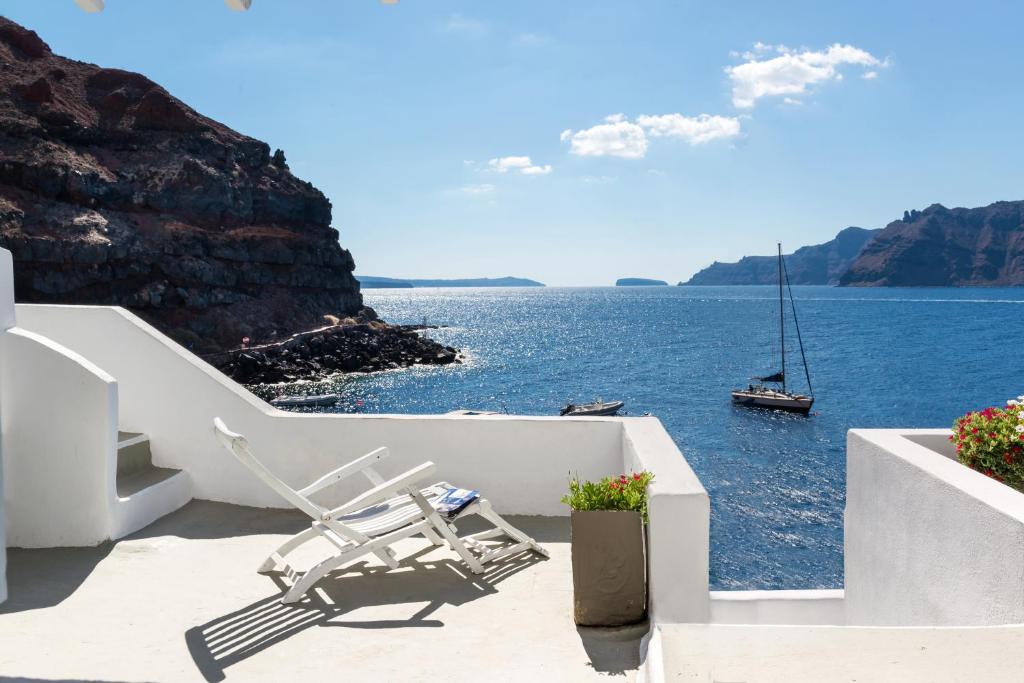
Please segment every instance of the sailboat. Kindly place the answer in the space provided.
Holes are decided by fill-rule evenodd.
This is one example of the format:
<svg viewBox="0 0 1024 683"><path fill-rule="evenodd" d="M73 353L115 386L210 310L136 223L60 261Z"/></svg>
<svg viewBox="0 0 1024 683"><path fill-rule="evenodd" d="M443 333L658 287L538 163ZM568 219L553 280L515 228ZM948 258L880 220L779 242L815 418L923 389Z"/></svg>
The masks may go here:
<svg viewBox="0 0 1024 683"><path fill-rule="evenodd" d="M781 370L765 376L753 377L757 384L749 384L746 389L736 389L731 392L733 405L771 409L807 414L813 405L814 399L812 393L810 376L796 314L796 309L782 253L781 243L778 243L778 277L780 328ZM795 328L808 389L807 394L795 393L787 389L786 366L784 300L783 285L784 281L789 294Z"/></svg>

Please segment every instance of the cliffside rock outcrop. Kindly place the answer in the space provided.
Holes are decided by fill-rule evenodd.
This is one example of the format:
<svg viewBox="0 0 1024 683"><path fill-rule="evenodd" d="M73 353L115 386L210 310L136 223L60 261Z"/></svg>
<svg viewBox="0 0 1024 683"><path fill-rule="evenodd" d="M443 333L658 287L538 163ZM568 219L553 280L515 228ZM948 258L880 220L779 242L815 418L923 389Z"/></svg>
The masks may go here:
<svg viewBox="0 0 1024 683"><path fill-rule="evenodd" d="M836 284L850 265L865 246L880 231L851 226L840 231L834 239L822 244L803 247L785 257L791 284L812 285ZM778 280L777 255L767 256L748 256L735 263L724 263L716 262L695 274L685 285L753 285L776 284Z"/></svg>
<svg viewBox="0 0 1024 683"><path fill-rule="evenodd" d="M1024 201L1000 201L984 207L948 209L937 203L923 210L905 212L903 219L889 223L867 246L842 277L840 284L846 286L1024 286Z"/></svg>
<svg viewBox="0 0 1024 683"><path fill-rule="evenodd" d="M197 113L143 75L79 62L55 55L34 32L0 16L0 245L12 251L16 264L17 301L124 305L189 347L210 351L236 346L243 336L263 340L322 325L325 313L345 317L363 308L351 255L338 244L338 233L331 226L331 203L318 189L290 173L283 153Z"/></svg>

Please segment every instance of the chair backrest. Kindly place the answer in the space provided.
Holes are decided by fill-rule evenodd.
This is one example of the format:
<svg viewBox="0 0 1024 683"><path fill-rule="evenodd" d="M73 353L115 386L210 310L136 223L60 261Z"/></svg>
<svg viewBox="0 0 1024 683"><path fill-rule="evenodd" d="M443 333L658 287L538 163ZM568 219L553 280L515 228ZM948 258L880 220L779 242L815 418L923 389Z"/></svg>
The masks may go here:
<svg viewBox="0 0 1024 683"><path fill-rule="evenodd" d="M314 519L319 520L325 510L300 494L286 484L276 476L253 455L244 436L229 430L222 420L218 417L213 422L215 434L222 444L228 450L243 464L261 479L265 483L295 507L309 515Z"/></svg>

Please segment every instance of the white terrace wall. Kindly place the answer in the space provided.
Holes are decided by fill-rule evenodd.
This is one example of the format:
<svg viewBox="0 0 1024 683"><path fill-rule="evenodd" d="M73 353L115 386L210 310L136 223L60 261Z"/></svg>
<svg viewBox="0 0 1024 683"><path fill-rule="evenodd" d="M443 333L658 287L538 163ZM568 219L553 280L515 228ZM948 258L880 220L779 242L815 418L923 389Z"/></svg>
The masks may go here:
<svg viewBox="0 0 1024 683"><path fill-rule="evenodd" d="M948 430L851 430L847 444L847 499L845 517L845 597L847 621L850 625L965 626L1024 623L1024 495L956 462L947 444Z"/></svg>
<svg viewBox="0 0 1024 683"><path fill-rule="evenodd" d="M625 469L635 471L649 470L656 475L649 489L649 579L652 619L659 622L705 622L709 620L709 549L710 501L706 491L660 422L655 418L624 419L622 451Z"/></svg>
<svg viewBox="0 0 1024 683"><path fill-rule="evenodd" d="M549 515L568 514L560 500L570 473L594 478L622 471L621 423L614 419L579 419L494 416L462 418L443 416L302 415L276 410L123 309L105 307L17 306L20 324L67 345L110 372L118 381L121 429L150 434L154 465L188 470L196 498L278 508L285 503L233 459L214 439L211 422L218 415L234 430L246 435L255 454L286 482L300 487L327 471L381 445L390 447L392 455L382 469L392 475L429 460L437 463L439 476L457 484L481 489L501 512ZM359 481L327 491L323 502L340 502L354 494Z"/></svg>
<svg viewBox="0 0 1024 683"><path fill-rule="evenodd" d="M0 336L0 419L4 460L4 490L8 546L22 547L44 547L97 544L110 537L110 503L114 499L117 398L117 386L113 378L77 354L37 334L15 327Z"/></svg>
<svg viewBox="0 0 1024 683"><path fill-rule="evenodd" d="M13 280L13 260L10 252L0 247L0 340L6 335L7 330L15 325L15 314ZM3 413L2 392L0 392L0 603L4 602L7 596L6 573L6 523L4 499L4 462L2 421ZM3 360L2 344L0 344L0 387L4 379L2 374Z"/></svg>
<svg viewBox="0 0 1024 683"><path fill-rule="evenodd" d="M187 470L196 498L267 507L285 507L285 503L225 451L213 436L212 419L219 416L234 430L246 435L255 454L272 470L293 486L303 486L327 471L382 445L388 446L393 454L382 468L385 474L396 474L428 460L437 464L439 477L460 485L479 488L502 513L566 516L568 508L560 503L570 475L591 479L642 468L656 473L650 500L651 609L654 618L667 621L707 621L708 615L709 500L705 490L657 419L484 416L338 415L288 413L270 407L127 311L103 307L18 306L19 319L24 326L68 345L117 377L121 429L148 433L155 465ZM322 499L324 503L339 503L365 487L365 481L339 485Z"/></svg>

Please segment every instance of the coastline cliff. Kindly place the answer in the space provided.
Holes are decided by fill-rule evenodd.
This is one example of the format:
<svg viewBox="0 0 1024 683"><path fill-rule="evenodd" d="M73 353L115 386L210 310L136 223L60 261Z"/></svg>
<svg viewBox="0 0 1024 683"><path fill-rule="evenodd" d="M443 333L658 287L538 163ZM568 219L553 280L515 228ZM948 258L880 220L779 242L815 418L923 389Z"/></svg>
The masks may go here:
<svg viewBox="0 0 1024 683"><path fill-rule="evenodd" d="M888 224L866 247L841 278L840 284L846 286L1024 286L1024 201L1001 201L982 207L949 209L936 203L921 211L906 211L902 219Z"/></svg>
<svg viewBox="0 0 1024 683"><path fill-rule="evenodd" d="M363 305L351 254L338 244L338 232L331 227L331 203L317 188L291 174L283 153L199 114L143 75L59 57L33 32L0 16L0 244L14 253L17 301L119 305L132 310L186 346L207 351L236 346L242 338L263 339L323 325L323 315L358 315Z"/></svg>
<svg viewBox="0 0 1024 683"><path fill-rule="evenodd" d="M802 247L785 256L791 284L816 285L837 284L842 276L864 247L880 231L851 226L839 232L834 239L822 244ZM695 274L690 280L680 285L757 285L774 284L778 281L777 255L765 256L748 256L735 263L724 263L716 262Z"/></svg>

